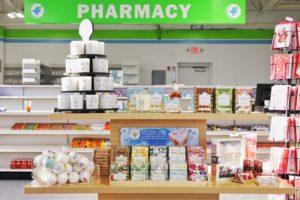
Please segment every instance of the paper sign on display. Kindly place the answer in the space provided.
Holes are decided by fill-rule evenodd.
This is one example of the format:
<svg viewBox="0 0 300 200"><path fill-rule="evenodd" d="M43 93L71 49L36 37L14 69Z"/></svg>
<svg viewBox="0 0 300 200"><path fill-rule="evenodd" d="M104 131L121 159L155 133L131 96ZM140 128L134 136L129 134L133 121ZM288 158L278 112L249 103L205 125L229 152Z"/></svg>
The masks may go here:
<svg viewBox="0 0 300 200"><path fill-rule="evenodd" d="M120 136L120 140L122 146L199 146L199 130L196 128L123 128L119 131L121 132Z"/></svg>

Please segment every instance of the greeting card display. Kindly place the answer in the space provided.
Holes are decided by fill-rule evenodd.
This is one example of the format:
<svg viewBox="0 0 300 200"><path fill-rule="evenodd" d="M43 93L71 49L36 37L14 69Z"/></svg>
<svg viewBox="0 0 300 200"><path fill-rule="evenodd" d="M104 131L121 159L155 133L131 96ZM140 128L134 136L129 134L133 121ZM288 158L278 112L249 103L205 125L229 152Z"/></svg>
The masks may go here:
<svg viewBox="0 0 300 200"><path fill-rule="evenodd" d="M237 172L243 169L243 163L245 152L245 146L243 140L238 138L234 139L228 138L230 139L225 139L213 138L212 143L212 156L211 160L212 164L212 180L214 181L231 180Z"/></svg>

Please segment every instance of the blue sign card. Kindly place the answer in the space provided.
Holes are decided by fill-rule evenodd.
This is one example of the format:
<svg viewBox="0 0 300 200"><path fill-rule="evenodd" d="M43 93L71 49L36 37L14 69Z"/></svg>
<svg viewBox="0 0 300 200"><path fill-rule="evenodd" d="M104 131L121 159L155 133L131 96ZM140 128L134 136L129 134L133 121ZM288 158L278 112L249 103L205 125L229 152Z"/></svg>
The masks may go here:
<svg viewBox="0 0 300 200"><path fill-rule="evenodd" d="M120 136L120 140L121 146L199 146L199 130L196 128L123 128L119 131L121 132Z"/></svg>

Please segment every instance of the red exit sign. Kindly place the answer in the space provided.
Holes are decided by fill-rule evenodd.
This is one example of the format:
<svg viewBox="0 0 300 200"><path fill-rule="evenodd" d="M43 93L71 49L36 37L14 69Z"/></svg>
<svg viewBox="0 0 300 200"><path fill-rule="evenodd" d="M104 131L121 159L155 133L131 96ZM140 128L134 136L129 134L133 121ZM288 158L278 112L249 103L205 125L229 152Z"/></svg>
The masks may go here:
<svg viewBox="0 0 300 200"><path fill-rule="evenodd" d="M191 54L198 55L205 50L201 49L203 48L197 47L192 47L188 49L187 48L187 52Z"/></svg>

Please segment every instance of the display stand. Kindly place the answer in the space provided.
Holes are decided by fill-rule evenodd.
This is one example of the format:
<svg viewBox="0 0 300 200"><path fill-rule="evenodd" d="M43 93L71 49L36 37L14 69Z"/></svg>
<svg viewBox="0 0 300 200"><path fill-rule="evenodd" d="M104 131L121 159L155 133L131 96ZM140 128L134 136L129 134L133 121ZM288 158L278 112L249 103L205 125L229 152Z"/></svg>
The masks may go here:
<svg viewBox="0 0 300 200"><path fill-rule="evenodd" d="M209 182L205 185L200 183L192 182L183 183L179 182L165 182L139 183L110 185L107 177L100 180L85 184L77 184L57 185L49 187L37 184L33 182L24 188L26 194L54 194L89 193L98 193L98 200L147 200L153 199L158 200L163 200L167 199L178 200L186 199L193 200L199 199L204 200L218 200L220 194L294 194L295 190L292 186L282 181L279 186L261 187L257 186L254 181L250 181L245 184L241 184L230 182L219 183ZM213 118L213 114L209 115L177 113L169 114L165 114L137 113L133 114L127 113L112 113L105 116L98 114L85 114L86 118L90 115L94 117L98 116L98 121L105 117L111 117L111 145L120 145L120 128L127 127L181 127L198 128L200 135L199 141L201 146L206 147L206 124L207 118ZM55 116L61 118L71 118L75 116L80 115L82 120L82 114L56 114ZM247 116L252 119L256 118L250 114L243 117L244 121ZM265 114L265 119L269 118Z"/></svg>

